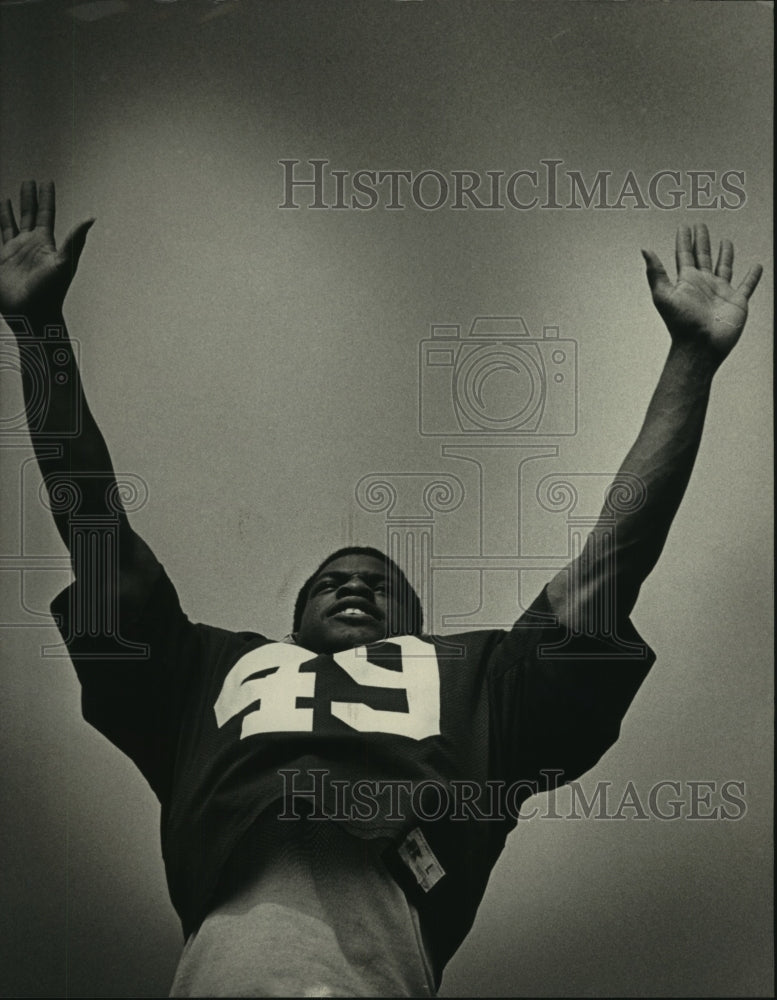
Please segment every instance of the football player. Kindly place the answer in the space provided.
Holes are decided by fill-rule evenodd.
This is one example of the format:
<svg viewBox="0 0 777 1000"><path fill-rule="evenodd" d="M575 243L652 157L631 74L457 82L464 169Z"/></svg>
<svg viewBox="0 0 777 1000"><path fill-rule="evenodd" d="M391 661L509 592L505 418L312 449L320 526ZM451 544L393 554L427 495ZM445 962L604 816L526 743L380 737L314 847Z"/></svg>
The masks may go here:
<svg viewBox="0 0 777 1000"><path fill-rule="evenodd" d="M446 963L470 929L491 870L526 798L583 774L618 737L621 720L654 659L628 619L642 583L660 555L695 461L714 375L742 333L761 267L751 267L737 286L732 284L733 246L723 240L714 264L706 226L677 230L675 282L654 253L643 251L652 298L671 335L668 356L642 426L580 556L553 578L513 628L441 637L424 632L420 601L399 567L377 549L353 548L336 551L314 572L299 592L291 635L278 641L253 632L233 632L189 621L162 565L129 524L104 440L88 407L61 310L93 220L78 224L58 247L54 238L55 186L23 183L18 224L10 200L1 205L0 311L17 337L29 428L58 531L72 555L75 580L51 605L82 684L84 717L136 762L162 804L162 846L171 897L181 920L186 941L172 995L359 996L434 995Z"/></svg>

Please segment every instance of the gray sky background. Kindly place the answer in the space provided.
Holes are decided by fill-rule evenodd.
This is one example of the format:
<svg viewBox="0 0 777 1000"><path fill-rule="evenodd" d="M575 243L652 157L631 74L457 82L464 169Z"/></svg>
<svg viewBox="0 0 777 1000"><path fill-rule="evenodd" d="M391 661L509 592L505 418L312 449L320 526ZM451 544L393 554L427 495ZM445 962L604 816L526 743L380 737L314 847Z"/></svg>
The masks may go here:
<svg viewBox="0 0 777 1000"><path fill-rule="evenodd" d="M527 821L511 836L469 938L448 968L441 993L448 996L765 996L772 993L771 910L772 707L771 358L772 15L766 3L454 2L229 2L43 3L0 5L0 189L9 196L27 176L58 182L58 233L89 214L96 218L65 313L80 347L85 388L119 472L141 477L150 495L131 520L167 567L190 618L279 637L288 631L295 592L320 557L347 541L383 546L387 522L357 503L356 484L371 473L455 474L463 484L463 504L435 521L436 555L477 555L484 509L491 553L521 550L553 560L566 550L565 515L541 510L534 491L548 473L587 473L593 486L613 473L637 433L669 339L650 302L639 247L653 247L671 266L676 225L703 221L736 244L739 276L755 260L766 266L743 340L717 377L697 468L660 564L644 588L633 620L659 657L626 720L621 739L583 782L610 781L617 802L630 780L642 796L659 781L744 781L747 811L740 820ZM0 546L3 612L1 969L2 996L149 996L167 993L178 956L181 934L165 890L155 799L131 764L80 719L78 684L67 659L40 655L57 637L45 608L69 577L23 436L0 442L4 515ZM418 364L432 324L462 324L482 315L522 316L535 342L549 325L577 344L576 434L521 438L558 447L556 456L529 462L516 490L515 447L501 465L483 456L485 498L475 463L442 452L451 437L419 434L419 395L444 407L453 376ZM631 170L644 191L660 169L681 172L682 206L619 209L391 210L283 210L283 159L328 159L331 170L543 171L541 160L558 159L567 203L566 171L610 171L615 195ZM489 574L480 595L476 574L452 570L435 574L433 628L443 614L508 624L517 611L511 574ZM744 172L735 208L690 208L691 171L710 171L713 197L726 170ZM4 429L21 409L18 377L4 352L2 378ZM552 570L521 576L521 595L530 601ZM547 421L568 405L548 381Z"/></svg>

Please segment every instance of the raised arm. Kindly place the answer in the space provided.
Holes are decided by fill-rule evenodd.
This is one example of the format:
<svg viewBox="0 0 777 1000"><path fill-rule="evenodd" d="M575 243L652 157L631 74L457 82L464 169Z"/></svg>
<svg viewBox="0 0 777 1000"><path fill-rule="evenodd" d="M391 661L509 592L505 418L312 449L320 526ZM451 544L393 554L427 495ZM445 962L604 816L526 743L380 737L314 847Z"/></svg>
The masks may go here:
<svg viewBox="0 0 777 1000"><path fill-rule="evenodd" d="M730 241L721 242L716 266L713 271L709 234L704 224L679 228L676 240L677 281L673 284L656 253L643 250L653 302L670 332L671 347L640 432L615 478L595 529L591 532L580 556L552 580L547 591L551 605L561 622L578 631L588 631L606 618L613 622L630 615L643 582L657 562L688 483L700 443L711 386L716 371L738 341L747 319L748 302L762 274L760 265L752 266L736 288L731 284L734 250Z"/></svg>
<svg viewBox="0 0 777 1000"><path fill-rule="evenodd" d="M136 576L155 573L155 560L145 544L130 528L121 504L109 452L86 401L74 352L63 318L63 303L78 264L93 219L77 224L58 248L54 239L55 191L52 181L36 187L34 180L22 184L18 226L11 201L0 202L0 312L17 338L28 426L36 456L52 502L52 511L59 534L73 555L72 519L75 510L79 516L119 518L119 565ZM80 498L77 506L57 504L55 495L65 487Z"/></svg>

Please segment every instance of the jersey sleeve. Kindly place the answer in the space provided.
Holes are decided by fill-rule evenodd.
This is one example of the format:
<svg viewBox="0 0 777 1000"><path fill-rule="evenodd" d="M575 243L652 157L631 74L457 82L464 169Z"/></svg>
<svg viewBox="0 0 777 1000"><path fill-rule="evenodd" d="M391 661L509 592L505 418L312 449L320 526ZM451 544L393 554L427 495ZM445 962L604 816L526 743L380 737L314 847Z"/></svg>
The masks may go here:
<svg viewBox="0 0 777 1000"><path fill-rule="evenodd" d="M591 768L618 738L623 718L656 657L628 619L621 620L610 635L576 634L556 624L545 590L497 645L489 660L488 671L492 757L491 765L496 777L509 783L526 781L526 792L543 791L576 778Z"/></svg>
<svg viewBox="0 0 777 1000"><path fill-rule="evenodd" d="M89 592L89 584L77 579L55 598L50 608L72 659L82 690L83 718L134 761L162 803L169 799L177 738L185 697L200 661L201 627L191 623L183 612L175 588L161 564L155 564L143 588L119 593L113 607L103 603L101 613L95 613L95 604L106 596Z"/></svg>

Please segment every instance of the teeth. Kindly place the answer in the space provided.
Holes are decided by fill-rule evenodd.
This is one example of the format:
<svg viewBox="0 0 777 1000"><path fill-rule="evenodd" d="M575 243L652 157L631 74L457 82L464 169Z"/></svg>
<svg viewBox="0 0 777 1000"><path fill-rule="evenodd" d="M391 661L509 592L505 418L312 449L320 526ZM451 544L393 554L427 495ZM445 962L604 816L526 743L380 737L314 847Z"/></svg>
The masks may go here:
<svg viewBox="0 0 777 1000"><path fill-rule="evenodd" d="M341 613L353 616L366 616L366 612L361 609L349 607L344 609L339 613Z"/></svg>

